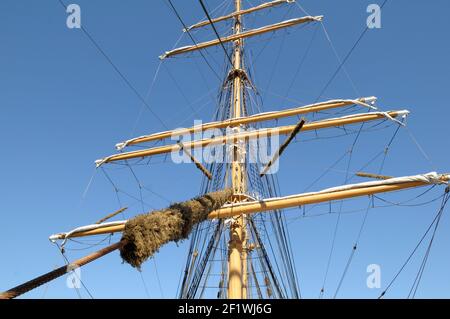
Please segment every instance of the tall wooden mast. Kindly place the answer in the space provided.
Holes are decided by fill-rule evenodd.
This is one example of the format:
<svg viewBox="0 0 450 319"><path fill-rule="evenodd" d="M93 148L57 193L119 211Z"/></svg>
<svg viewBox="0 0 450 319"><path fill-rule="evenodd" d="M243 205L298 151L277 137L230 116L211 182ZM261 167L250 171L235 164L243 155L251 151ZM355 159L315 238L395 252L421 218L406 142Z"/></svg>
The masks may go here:
<svg viewBox="0 0 450 319"><path fill-rule="evenodd" d="M228 298L233 299L241 299L246 297L246 270L244 264L244 256L246 233L246 224L245 215L241 214L235 218L234 222L230 224L229 258L228 265ZM233 49L233 70L231 70L233 77L233 91L231 105L232 109L231 118L238 118L242 116L243 111L242 88L242 75L244 71L242 69L242 55L243 39L238 39L234 42ZM239 202L242 194L246 192L246 181L245 154L242 148L242 139L234 140L233 155L231 166L231 177L233 192L233 201ZM239 34L242 29L241 15L235 15L234 34ZM235 0L235 8L236 12L241 11L241 0ZM236 126L232 129L238 134L240 130L240 126Z"/></svg>

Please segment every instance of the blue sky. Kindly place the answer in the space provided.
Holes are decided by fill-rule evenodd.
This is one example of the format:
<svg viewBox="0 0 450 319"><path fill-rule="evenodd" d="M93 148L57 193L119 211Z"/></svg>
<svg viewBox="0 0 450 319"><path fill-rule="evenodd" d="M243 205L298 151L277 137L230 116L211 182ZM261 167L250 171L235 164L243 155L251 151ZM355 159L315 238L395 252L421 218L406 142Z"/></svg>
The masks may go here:
<svg viewBox="0 0 450 319"><path fill-rule="evenodd" d="M64 263L57 249L47 239L50 234L93 222L119 207L116 194L101 171L95 171L94 160L113 153L115 143L131 137L164 129L141 102L81 31L66 28L66 14L58 1L7 1L0 2L0 132L3 137L0 176L0 192L2 216L0 278L0 290L7 289ZM321 98L349 98L376 95L383 110L408 108L412 113L408 121L408 129L401 129L387 158L383 174L402 176L432 171L449 172L448 107L450 41L447 35L450 3L444 0L422 1L390 0L382 12L382 29L369 30L346 64L353 86L342 71ZM163 1L79 0L83 25L151 107L169 127L189 126L198 118L208 121L214 112L213 101L219 82L198 55L168 60L163 64L151 93L149 88L160 62L158 56L173 46L182 34L179 22ZM254 58L255 82L262 92L265 111L285 108L314 101L339 64L319 25L304 65L286 98L286 91L317 27L310 25L247 42L249 52ZM380 208L371 211L356 255L338 296L376 298L382 290L366 288L367 264L380 264L382 271L382 287L386 286L408 256L434 217L439 203L435 202L425 206ZM114 253L82 269L82 278L95 298L122 297L175 297L179 276L184 264L187 242L178 245L170 244L143 267L142 277ZM302 219L300 210L290 210L287 214L303 296L313 298L318 296L323 280L336 218L335 214ZM353 136L293 144L281 160L279 176L282 195L300 193L350 147ZM344 56L352 46L365 26L368 5L375 0L327 1L304 0L300 5L313 15L325 15L324 24L339 55ZM137 169L146 186L165 198L146 192L146 209L165 207L170 202L192 197L200 191L201 175L192 165L174 165L169 162ZM444 214L416 297L450 297L448 214ZM361 223L362 213L342 215L326 288L326 298L333 295ZM382 130L365 133L357 146L350 170L354 171L383 149L396 128L392 126ZM424 251L423 246L386 296L406 298L419 267ZM280 8L248 18L247 26L253 28L304 14L295 5L291 10ZM77 298L76 292L66 287L65 278L61 278L24 296L36 298ZM187 24L200 20L204 16L197 1L173 0ZM312 188L316 190L344 183L346 160ZM107 169L120 188L135 197L139 196L131 175ZM222 72L223 53L219 47L208 50L207 57L218 73ZM126 218L142 211L142 206L129 196L120 193L121 204L130 205ZM424 190L415 190L382 197L396 202L412 198ZM344 204L347 211L367 206L367 199ZM91 250L67 250L67 256L73 260ZM426 201L441 195L443 188L432 191L419 201ZM195 35L200 40L211 39L214 35L209 29ZM211 10L222 2L211 0L206 2ZM184 36L178 45L190 45L189 37ZM423 156L412 136L422 146L427 158ZM379 161L366 170L377 171ZM246 7L261 1L243 1ZM327 212L327 207L319 207L315 213ZM219 32L226 32L227 25L220 25ZM84 245L71 245L72 249L81 249ZM270 40L269 46L264 49L264 40ZM189 103L201 116L192 113Z"/></svg>

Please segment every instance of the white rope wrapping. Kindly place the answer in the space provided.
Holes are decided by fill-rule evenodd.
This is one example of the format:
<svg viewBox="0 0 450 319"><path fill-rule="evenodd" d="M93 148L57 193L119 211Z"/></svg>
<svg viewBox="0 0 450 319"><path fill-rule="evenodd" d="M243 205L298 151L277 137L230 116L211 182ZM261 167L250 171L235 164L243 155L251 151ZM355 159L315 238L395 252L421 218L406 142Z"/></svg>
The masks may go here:
<svg viewBox="0 0 450 319"><path fill-rule="evenodd" d="M358 105L366 107L373 110L378 110L375 106L368 104L367 101L376 101L376 97L364 97L366 98L354 99L335 99L313 104L306 105L299 108L307 108L324 105L326 104L341 103L349 102ZM144 138L152 137L154 135L158 135L162 133L158 133L156 134L144 135L124 141L125 142L120 142L115 145L116 149L120 151L126 147L131 143L136 140ZM272 111L268 112L264 112L256 114L259 116L264 115L268 115L278 113L278 111ZM190 128L194 130L197 129L201 129L203 125L199 125ZM184 129L180 129L178 130L174 130L174 134L178 131L181 132L188 131ZM209 124L220 123L218 122L213 122ZM164 134L171 131L165 131ZM238 120L241 118L237 118L234 120Z"/></svg>
<svg viewBox="0 0 450 319"><path fill-rule="evenodd" d="M50 241L55 242L59 239L63 239L62 246L66 243L68 238L69 238L74 234L78 233L102 228L112 226L122 225L126 223L128 221L124 220L120 220L122 221L116 221L99 224L95 224L83 226L74 229L70 231L65 233L55 234L50 236L49 239Z"/></svg>
<svg viewBox="0 0 450 319"><path fill-rule="evenodd" d="M361 188L378 186L387 185L391 185L412 182L421 182L432 185L433 184L437 185L440 184L447 184L450 179L450 175L445 175L439 174L435 172L430 172L430 173L408 176L392 178L384 180L373 181L353 184L349 184L335 187L329 188L316 192L310 192L301 194L301 196L306 196L322 194ZM300 195L293 195L291 196L287 196L282 198L298 197ZM274 200L280 198L269 198L271 199L266 199L266 201Z"/></svg>

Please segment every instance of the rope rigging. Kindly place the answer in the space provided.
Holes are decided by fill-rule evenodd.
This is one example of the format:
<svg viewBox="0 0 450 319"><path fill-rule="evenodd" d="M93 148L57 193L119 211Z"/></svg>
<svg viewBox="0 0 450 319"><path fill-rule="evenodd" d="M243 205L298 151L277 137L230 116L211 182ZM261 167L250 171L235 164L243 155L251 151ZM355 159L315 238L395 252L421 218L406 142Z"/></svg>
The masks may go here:
<svg viewBox="0 0 450 319"><path fill-rule="evenodd" d="M350 255L348 259L341 277L339 281L338 285L334 294L333 298L334 300L337 296L344 280L350 267L351 263L353 260L355 254L358 247L359 241L367 219L370 209L372 206L372 199L370 196L369 200L369 204L364 215L358 234L352 248Z"/></svg>
<svg viewBox="0 0 450 319"><path fill-rule="evenodd" d="M183 293L188 286L193 293L189 294L189 298L194 297L199 285L199 280L193 283L189 276L189 270L191 263L196 268L198 273L202 273L211 274L212 266L205 273L205 266L198 263L199 257L193 258L193 253L200 242L205 242L204 238L210 237L209 243L215 237L198 229L196 229L191 240L191 245L189 251L182 283L179 292ZM202 186L203 192L215 189L219 189L226 184L226 166L222 163L213 163L209 165L208 170L213 173L213 180L209 181L203 178ZM230 110L229 103L231 95L231 86L226 83L219 94L219 103L215 116L215 120L223 120L230 117ZM256 253L262 254L259 260L259 265L264 273L267 273L266 278L271 278L272 286L271 290L275 292L279 291L277 296L287 296L285 291L282 295L279 287L278 289L277 279L273 279L276 275L270 264L268 253L259 248ZM248 164L247 176L253 190L261 195L265 193L263 185L259 176L259 172L254 164ZM244 98L243 113L248 115L248 105L253 106L255 103L248 103L248 98L252 94L247 91L253 92L254 86L250 85L244 89L243 94ZM282 231L283 226L279 226L280 218L271 221L279 233L287 233ZM199 296L203 296L203 293L207 287L211 287L207 284L208 280L206 275L202 282L202 290ZM220 290L227 286L223 279L218 288L220 296L225 296L224 292L220 293ZM262 241L259 246L263 245L262 238L257 236L252 229L252 236L255 241ZM227 269L226 258L222 263L222 269ZM287 265L287 260L293 260L283 256L283 264ZM270 239L266 238L272 250L274 249ZM198 252L198 256L204 256L204 252ZM225 235L220 241L225 244ZM280 268L277 267L277 272L282 273ZM210 262L213 257L214 253L211 253ZM283 235L277 237L280 241ZM260 228L254 223L256 229ZM277 264L277 258L273 259ZM291 279L295 275L289 275ZM257 284L253 286L257 290ZM283 239L286 241L286 234ZM293 273L291 270L286 273ZM281 254L285 256L287 252ZM260 224L264 227L265 223Z"/></svg>
<svg viewBox="0 0 450 319"><path fill-rule="evenodd" d="M136 96L146 107L151 113L161 124L164 128L168 129L168 127L162 119L158 115L150 106L145 99L131 83L128 79L112 60L106 53L83 25L81 25L80 28L82 31L90 41L111 66L129 88ZM62 7L67 11L67 6L62 0L58 0Z"/></svg>
<svg viewBox="0 0 450 319"><path fill-rule="evenodd" d="M232 147L242 152L245 159L243 179L246 185L240 188L243 192L236 191L232 197L228 196L221 204L226 203L225 208L232 210L235 204L243 206L247 204L253 205L253 211L249 210L237 210L246 215L242 226L245 230L241 253L246 255L241 260L246 268L242 267L243 275L248 277L246 287L247 291L245 297L257 296L261 299L265 293L268 298L301 298L299 278L295 263L294 252L288 226L288 220L283 210L270 206L273 211L270 215L263 214L254 208L257 204L267 202L260 199L279 200L280 187L277 176L264 174L277 157L273 157L260 175L261 160L249 161L253 153L252 146L247 143L242 147L235 142ZM186 261L182 266L177 293L178 298L197 298L210 297L210 289L213 289L219 299L229 297L227 288L231 285L226 274L229 269L227 252L231 251L228 245L232 240L233 235L225 231L238 221L238 217L232 213L220 215L217 213L216 219L206 220L193 226ZM412 199L396 203L373 194L369 195L369 203L366 209L344 211L344 205L348 199L337 199L337 208L332 206L332 202L310 205L306 211L307 202L297 201L303 211L303 216L294 219L322 216L326 214L309 214L315 207L328 208L327 215L336 214L337 218L333 229L332 238L323 281L320 292L319 299L324 296L333 257L335 251L338 232L343 214L356 212L363 213L361 222L350 253L340 276L333 298L337 297L347 277L358 248L361 237L366 226L370 211L376 208L398 206L410 207L414 205L421 206L442 199L440 208L435 218L406 261L380 296L381 299L390 288L426 238L430 232L431 237L407 298L414 298L419 288L444 209L450 197L448 186L444 195L424 203L410 204L413 200L420 198L432 190L439 182L435 176L434 184ZM240 113L237 117L250 115L262 111L263 98L254 85L254 73L252 69L256 60L264 49L255 57L251 51L249 55L238 43L241 39L235 39L235 47L242 55L242 66L234 70L234 61L226 47L203 0L198 0L225 54L225 65L220 76L211 65L202 50L198 50L211 70L223 84L218 93L214 119L218 121L223 121L233 118L233 113ZM369 116L384 114L383 120L370 126L364 122L357 127L348 128L341 122L333 122L329 127L340 134L328 137L319 134L317 126L310 128L315 137L310 139L294 140L297 133L302 129L305 119L301 120L283 145L279 149L279 156L290 142L295 143L345 136L354 137L349 149L306 187L305 191L309 190L331 172L337 172L336 167L346 159L345 169L338 171L345 174L344 185L354 178L351 169L355 166L353 157L363 133L381 130L397 124L393 133L386 146L362 167L365 168L382 158L378 170L379 174L384 170L388 154L403 124L403 120L398 120L390 113L381 111ZM140 212L145 213L154 203L147 203L144 190L164 201L172 203L170 199L154 191L151 186L142 185L137 165L147 166L155 164L137 155L133 161L126 159L121 163L115 163L118 170L124 169L132 179L133 191L126 191L116 186L117 183L102 166L101 170L107 181L111 184L120 209L105 218L99 220L98 224L102 224L109 218L123 213L125 208L122 194L134 203L126 206L140 205ZM214 162L203 165L179 143L181 150L187 152L196 165L204 174L201 182L200 195L234 186L236 173L233 172L236 159L232 163ZM339 63L338 67L320 93L316 102L322 97L341 70L345 72L355 91L358 91L344 65L363 38L368 28L364 30L345 57L341 59L326 29L321 20L316 20L321 22L324 33ZM59 249L67 264L65 268L60 268L37 279L46 281L48 276L60 276L69 271L69 262L65 255L65 241L86 246L78 250L87 249L104 244L113 237L111 233L95 243L76 240L67 235ZM359 102L341 109L312 112L312 117L321 117L326 118L330 115L344 115L350 119L360 115L355 113L360 105L369 106L368 113L372 112L372 106L362 98ZM147 97L142 97L87 31L82 28L85 34L127 85L150 111L154 113L147 103ZM282 99L293 101L288 96L308 56L317 33L318 27L313 32L309 44L294 71L294 75ZM86 263L117 249L122 250L126 242L108 246L82 260L74 263ZM281 55L285 39L285 32L275 58L267 87L262 96L273 94L270 87ZM169 76L173 81L194 115L198 115L200 110L208 104L202 105L200 109L195 109L180 86L168 67L164 65ZM171 0L167 0L169 8L173 11L196 48L198 44ZM249 123L234 127L240 129L252 129L263 128L263 123ZM161 294L164 298L162 286L155 259L153 258L155 272ZM150 298L149 291L142 272L140 275L145 293ZM148 92L152 90L162 64L160 62ZM233 110L233 104L236 99L242 99L239 111ZM422 148L411 135L417 146L427 160L431 161ZM358 176L382 179L381 175L367 174ZM224 154L232 148L228 145L221 145ZM158 140L150 145L168 146L163 142ZM375 200L378 200L388 205L375 206ZM90 297L94 298L86 286L81 282ZM339 191L346 187L355 187L355 184L342 186ZM94 177L92 177L83 196L84 197ZM155 115L162 125L167 128L163 121ZM166 162L168 154L165 154L162 163ZM141 145L131 145L140 148L147 148ZM226 128L220 127L222 133L226 132ZM365 187L373 182L363 183ZM261 147L259 139L256 147ZM389 1L385 0L381 8ZM250 67L247 71L247 59ZM14 295L17 291L8 291ZM218 8L223 8L225 1ZM299 8L304 11L302 7L296 3ZM18 292L24 288L19 286ZM121 148L120 155L124 154ZM59 0L65 8L63 1ZM299 208L286 208L290 210ZM275 32L271 32L272 38ZM134 189L136 185L137 195ZM72 248L66 250L77 250ZM394 181L389 182L394 185ZM287 205L282 207L292 207Z"/></svg>
<svg viewBox="0 0 450 319"><path fill-rule="evenodd" d="M428 260L432 245L434 241L437 230L440 223L444 208L450 196L448 194L450 189L447 186L446 191L445 190L446 195L444 195L443 202L440 209L438 218L436 221L435 226L422 262L418 272L415 278L414 282L408 295L408 298L412 297L413 298L414 298L416 294L420 284L425 268L426 264Z"/></svg>
<svg viewBox="0 0 450 319"><path fill-rule="evenodd" d="M439 210L421 238L409 255L408 257L394 276L387 286L379 296L378 299L383 298L395 282L399 276L404 270L423 242L433 227L435 226L429 243L424 257L413 285L408 296L410 296L412 291L414 290L413 296L417 290L420 279L422 276L425 265L428 258L429 252L431 248L438 225L447 203L450 197L450 189L448 186L445 190Z"/></svg>
<svg viewBox="0 0 450 319"><path fill-rule="evenodd" d="M218 32L216 28L214 23L213 23L208 11L203 1L204 0L199 0L199 2L205 14L208 19L213 30L216 36L220 43L220 44L224 51L226 57L227 57L231 67L233 68L233 62L227 50L224 45Z"/></svg>
<svg viewBox="0 0 450 319"><path fill-rule="evenodd" d="M72 270L70 273L77 279L73 278L72 279L73 281L78 280L81 284L91 299L95 299L94 298L90 291L85 284L81 279L75 270ZM67 257L66 257L64 248L59 246L57 243L55 243L57 246L63 258L65 263L66 263L66 267L69 267L70 263L70 262ZM79 291L79 288L72 282L74 285L75 290L80 300L82 297Z"/></svg>

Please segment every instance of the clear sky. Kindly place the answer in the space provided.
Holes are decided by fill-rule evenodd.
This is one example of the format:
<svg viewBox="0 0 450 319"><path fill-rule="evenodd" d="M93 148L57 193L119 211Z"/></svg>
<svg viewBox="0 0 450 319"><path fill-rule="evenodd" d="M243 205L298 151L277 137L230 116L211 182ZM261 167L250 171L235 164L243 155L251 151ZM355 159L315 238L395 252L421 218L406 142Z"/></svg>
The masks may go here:
<svg viewBox="0 0 450 319"><path fill-rule="evenodd" d="M34 1L0 1L0 131L2 138L0 166L1 232L0 291L64 264L61 253L47 239L50 234L92 223L120 206L113 188L101 170L95 171L94 160L115 153L114 144L130 137L165 130L81 30L66 28L66 12L58 0ZM345 65L354 86L341 71L321 99L376 96L383 110L408 108L411 112L407 129L401 129L386 160L383 173L387 175L410 175L432 171L449 172L448 107L450 41L448 35L449 1L389 0L382 12L382 28L369 30ZM152 90L151 84L159 64L158 56L173 47L182 34L180 23L164 1L76 0L81 9L81 23L127 79L168 127L191 126L195 119L211 120L219 81L198 54L163 62ZM310 25L247 41L249 53L254 57L255 82L262 92L264 112L314 102L339 63L320 26ZM406 259L435 216L440 203L436 201L424 206L378 208L370 211L357 251L337 297L376 298L383 290L366 287L367 265L381 265L381 287L385 287ZM122 297L175 297L187 249L186 242L179 245L170 244L145 265L141 274L123 262L117 252L82 268L82 280L95 298ZM304 219L300 210L290 210L287 215L303 297L317 298L323 282L337 215L331 214ZM300 193L348 150L355 136L294 143L281 160L279 176L281 195ZM367 6L376 0L304 0L299 4L312 15L324 15L324 25L339 56L344 57L366 26ZM191 165L175 165L168 161L136 169L145 186L157 193L145 192L145 209L165 207L168 203L193 197L200 191L201 174ZM450 297L449 217L446 211L443 216L416 297ZM364 215L360 212L341 216L324 297L333 297ZM395 130L393 125L385 129L364 133L356 147L349 171L354 172L383 149ZM119 196L122 205L128 205L127 218L141 212L138 189L131 173L111 167L106 170L122 191ZM406 298L420 266L428 240L426 240L386 296ZM290 6L251 16L245 22L249 29L304 14L297 6ZM77 298L76 291L67 288L64 277L25 295L36 298ZM204 18L198 1L173 0L187 25ZM348 159L344 159L327 175L311 188L317 190L343 183ZM206 56L217 73L222 73L223 51L218 47L208 51ZM94 250L85 245L73 243L68 246L67 258L74 259ZM409 200L421 193L423 189L382 196L392 201ZM442 195L443 187L438 187L411 204L419 204ZM343 212L367 207L367 199L344 204ZM208 29L195 35L200 40L212 39L215 35ZM308 47L309 51L298 77L293 76ZM329 206L313 209L310 214L328 213ZM212 10L223 1L207 0L208 9ZM365 170L376 172L381 163L379 159ZM177 45L192 44L185 34ZM262 2L245 0L245 7ZM222 34L229 25L223 24L217 27ZM89 297L84 289L79 291L85 299Z"/></svg>

